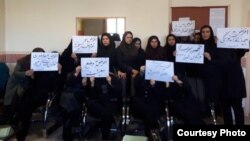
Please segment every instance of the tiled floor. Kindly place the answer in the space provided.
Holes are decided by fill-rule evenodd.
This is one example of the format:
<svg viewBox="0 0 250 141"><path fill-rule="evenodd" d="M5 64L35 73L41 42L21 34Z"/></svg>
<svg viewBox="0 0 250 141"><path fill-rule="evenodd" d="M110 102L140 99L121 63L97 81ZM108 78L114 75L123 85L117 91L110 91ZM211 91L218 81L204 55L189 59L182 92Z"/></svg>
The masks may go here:
<svg viewBox="0 0 250 141"><path fill-rule="evenodd" d="M30 132L27 138L26 137L26 141L62 141L62 127L60 127L50 135L46 138L45 139L42 135L42 127L41 123L33 123L30 129ZM90 141L98 141L102 140L100 138L100 134L96 134L90 139L87 140ZM246 117L245 120L246 118L246 124L249 125L250 125L250 117ZM223 121L222 120L221 118L218 118L218 122L219 124ZM10 141L16 141L16 139L14 137L9 140ZM75 141L76 141L80 139L75 139ZM209 121L209 119L206 120ZM120 138L119 140L121 140ZM86 141L85 139L84 141Z"/></svg>

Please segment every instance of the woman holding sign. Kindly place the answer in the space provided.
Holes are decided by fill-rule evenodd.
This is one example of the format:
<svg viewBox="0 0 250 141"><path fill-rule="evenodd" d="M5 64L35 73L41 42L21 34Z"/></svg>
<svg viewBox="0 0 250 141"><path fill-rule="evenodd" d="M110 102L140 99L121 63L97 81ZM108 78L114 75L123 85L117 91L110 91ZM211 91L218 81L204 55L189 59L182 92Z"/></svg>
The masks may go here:
<svg viewBox="0 0 250 141"><path fill-rule="evenodd" d="M212 114L214 124L218 124L216 122L216 115L215 113L219 111L218 103L220 92L221 94L221 86L222 82L221 73L217 65L217 55L218 48L217 50L214 34L212 29L210 25L205 25L200 29L201 37L201 44L204 44L205 48L204 53L205 60L203 65L199 67L199 69L201 73L201 75L204 81L205 91L207 101L208 101L211 112L211 116Z"/></svg>
<svg viewBox="0 0 250 141"><path fill-rule="evenodd" d="M75 69L70 75L67 81L69 93L73 93L73 97L70 99L64 99L60 105L64 105L65 114L64 119L63 138L65 141L69 141L73 139L72 135L71 130L74 124L77 124L79 117L81 113L81 106L84 102L87 105L88 114L101 120L100 124L102 132L102 140L110 140L110 130L111 126L114 121L114 116L120 108L119 105L121 93L121 84L119 80L114 76L108 76L105 78L95 78L94 76L90 76L90 78L84 77L81 76L81 70L83 66L78 65ZM101 37L101 42L98 48L97 57L109 57L109 66L111 74L113 74L114 62L115 45L112 40L110 34L104 32ZM76 107L72 110L72 104L67 106L62 103L71 103ZM96 63L92 65L97 65Z"/></svg>
<svg viewBox="0 0 250 141"><path fill-rule="evenodd" d="M111 37L112 36L108 33L103 33L101 37L101 42L99 48L98 47L97 57L105 57L109 58L109 69L110 75L105 78L100 78L90 77L91 88L90 89L88 96L90 98L86 105L88 109L88 111L90 115L101 119L102 139L105 140L110 140L110 129L112 124L115 120L114 118L117 113L121 112L121 90L122 90L121 86L121 82L119 78L114 74L115 54L115 44Z"/></svg>
<svg viewBox="0 0 250 141"><path fill-rule="evenodd" d="M160 140L159 134L157 130L158 130L159 126L158 121L159 117L164 114L164 100L160 97L163 92L165 89L166 84L163 82L157 82L153 80L147 81L143 80L141 80L140 87L139 87L135 89L136 91L135 95L131 100L131 112L133 115L135 117L143 120L145 127L145 135L151 138L155 137L159 139L156 140ZM160 46L160 42L157 36L151 36L148 40L148 41L145 54L145 59L152 60L159 60L163 61L166 60L166 57L164 49ZM141 69L140 77L145 77L144 73L145 69L145 66L142 66ZM153 93L154 89L155 90L159 93ZM157 136L152 136L154 135L159 135ZM144 62L142 65L145 64Z"/></svg>
<svg viewBox="0 0 250 141"><path fill-rule="evenodd" d="M120 79L122 83L122 96L123 102L123 123L125 123L123 127L123 131L126 132L126 124L127 126L129 119L126 117L129 117L129 104L131 96L134 95L134 87L138 87L134 85L134 80L137 76L138 77L141 64L140 63L140 57L138 54L138 49L132 45L133 35L131 31L126 31L123 35L123 37L119 47L116 50L116 57L117 63L116 68L117 66L117 74Z"/></svg>
<svg viewBox="0 0 250 141"><path fill-rule="evenodd" d="M244 112L242 104L242 99L246 97L246 87L245 80L241 64L241 59L249 49L242 49L241 46L236 47L232 48L226 48L226 46L219 46L217 52L217 63L222 75L222 79L223 81L222 85L221 98L223 114L224 124L229 125L233 125L234 123L237 125L244 125ZM231 37L232 38L236 37L237 32L244 33L241 31L236 31L238 30L231 32L227 32L227 35L223 36ZM236 39L240 39L242 34L238 34ZM235 117L235 122L233 121L233 117ZM226 39L228 38L223 38Z"/></svg>
<svg viewBox="0 0 250 141"><path fill-rule="evenodd" d="M18 124L17 130L16 137L18 141L24 141L28 132L29 126L31 121L32 113L36 108L46 103L49 93L53 93L57 91L58 89L58 81L60 69L58 67L58 71L34 71L28 67L30 67L30 63L32 63L32 56L31 58L29 55L19 60L18 59L18 63L15 69L19 69L18 71L16 70L16 77L19 77L24 80L21 81L24 82L28 83L22 96L21 95L21 100L18 106L19 106L19 110L16 115L16 116L20 118L20 122L19 120L14 121ZM45 51L41 48L36 48L32 51L35 52L43 52Z"/></svg>
<svg viewBox="0 0 250 141"><path fill-rule="evenodd" d="M187 82L186 70L186 66L190 64L188 64L180 63L175 61L176 55L176 39L175 35L171 34L169 34L166 39L166 44L165 46L167 54L167 60L171 62L174 62L174 69L175 75L179 78L182 83L181 85L178 85L178 81L177 83L170 83L170 85L168 89L168 100L172 102L170 103L172 110L174 110L175 116L179 117L180 119L184 121L184 123L191 124L204 124L201 117L201 110L197 108L198 104L194 97L191 90L191 85L190 87L188 80Z"/></svg>

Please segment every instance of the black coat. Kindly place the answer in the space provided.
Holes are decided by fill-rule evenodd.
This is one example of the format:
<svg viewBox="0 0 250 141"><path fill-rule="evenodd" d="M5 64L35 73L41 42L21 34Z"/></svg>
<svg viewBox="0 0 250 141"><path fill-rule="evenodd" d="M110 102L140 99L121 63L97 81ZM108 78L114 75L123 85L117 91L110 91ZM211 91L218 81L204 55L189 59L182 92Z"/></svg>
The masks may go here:
<svg viewBox="0 0 250 141"><path fill-rule="evenodd" d="M225 98L242 98L246 97L246 89L245 80L241 64L241 59L245 54L246 50L240 49L218 49L217 53L216 54L217 62L216 62L221 71L223 82L223 90L222 97Z"/></svg>

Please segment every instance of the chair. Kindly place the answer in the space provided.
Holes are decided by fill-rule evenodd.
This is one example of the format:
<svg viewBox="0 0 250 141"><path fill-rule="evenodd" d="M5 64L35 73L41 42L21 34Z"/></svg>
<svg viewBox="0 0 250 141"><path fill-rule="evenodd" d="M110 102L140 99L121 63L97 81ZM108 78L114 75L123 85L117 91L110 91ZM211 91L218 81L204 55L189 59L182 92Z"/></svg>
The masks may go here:
<svg viewBox="0 0 250 141"><path fill-rule="evenodd" d="M43 137L46 138L54 131L58 128L59 128L61 124L60 123L58 120L54 121L54 123L52 125L48 126L50 121L49 120L51 117L52 119L52 104L54 103L57 96L58 95L54 92L50 92L47 99L46 104L39 107L38 108L38 112L39 110L38 115L39 113L42 117L42 119L32 119L32 122L42 122L43 126L42 133ZM37 113L33 113L33 118L34 116Z"/></svg>
<svg viewBox="0 0 250 141"><path fill-rule="evenodd" d="M0 75L1 73L0 82L0 98L3 98L4 96L7 83L7 82L9 78L9 69L7 65L5 63L1 62L0 63Z"/></svg>

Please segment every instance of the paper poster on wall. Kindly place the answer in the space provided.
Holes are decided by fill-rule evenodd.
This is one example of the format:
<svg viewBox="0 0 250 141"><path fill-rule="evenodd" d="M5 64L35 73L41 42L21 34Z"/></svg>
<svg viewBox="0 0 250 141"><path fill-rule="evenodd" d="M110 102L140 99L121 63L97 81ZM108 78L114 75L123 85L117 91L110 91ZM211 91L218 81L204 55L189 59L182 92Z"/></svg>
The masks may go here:
<svg viewBox="0 0 250 141"><path fill-rule="evenodd" d="M226 48L243 49L249 49L250 33L250 28L246 28L242 27L240 28L218 28L217 31L217 39L218 37L217 44L218 48Z"/></svg>
<svg viewBox="0 0 250 141"><path fill-rule="evenodd" d="M190 17L179 17L179 19L177 20L182 21L190 21Z"/></svg>
<svg viewBox="0 0 250 141"><path fill-rule="evenodd" d="M81 76L84 77L105 77L109 76L109 58L81 58Z"/></svg>
<svg viewBox="0 0 250 141"><path fill-rule="evenodd" d="M31 69L33 69L35 71L57 71L58 69L58 64L59 54L57 53L52 53L36 52L32 52L31 55Z"/></svg>
<svg viewBox="0 0 250 141"><path fill-rule="evenodd" d="M166 82L173 82L172 77L173 75L174 77L174 66L173 62L162 61L158 61L146 60L146 64L145 77L146 80L152 80Z"/></svg>
<svg viewBox="0 0 250 141"><path fill-rule="evenodd" d="M72 52L75 53L97 53L98 39L98 37L96 36L73 36L72 39L72 50L73 48Z"/></svg>
<svg viewBox="0 0 250 141"><path fill-rule="evenodd" d="M204 45L200 44L176 44L176 62L191 63L203 64L204 62Z"/></svg>
<svg viewBox="0 0 250 141"><path fill-rule="evenodd" d="M209 24L212 28L214 32L214 33L216 36L217 28L224 28L225 26L225 16L226 18L225 14L226 10L225 12L225 8L210 8L209 13Z"/></svg>
<svg viewBox="0 0 250 141"><path fill-rule="evenodd" d="M172 21L172 34L176 35L177 36L189 36L194 33L195 27L195 21L191 20L193 21Z"/></svg>

